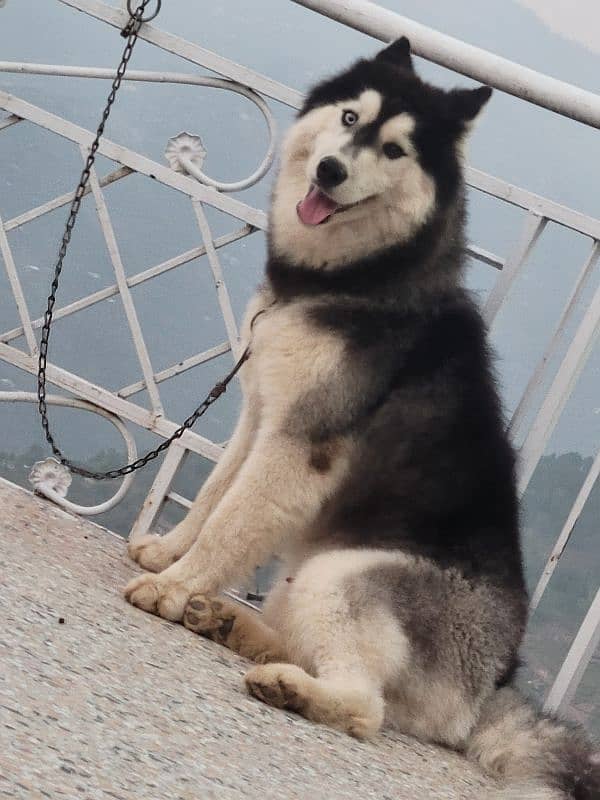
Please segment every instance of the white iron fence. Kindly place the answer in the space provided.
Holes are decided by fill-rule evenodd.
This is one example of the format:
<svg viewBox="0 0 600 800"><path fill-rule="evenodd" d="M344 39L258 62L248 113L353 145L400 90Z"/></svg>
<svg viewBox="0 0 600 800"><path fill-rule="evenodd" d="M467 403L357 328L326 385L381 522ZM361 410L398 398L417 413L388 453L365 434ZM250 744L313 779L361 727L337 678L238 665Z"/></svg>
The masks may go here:
<svg viewBox="0 0 600 800"><path fill-rule="evenodd" d="M49 403L85 409L109 418L124 437L130 461L136 456L135 442L125 426L126 421L166 439L178 426L178 421L167 417L161 401L161 386L175 377L230 351L235 356L239 347L237 327L219 255L222 249L267 227L265 212L229 195L259 181L271 167L276 141L275 126L268 99L297 110L302 102L301 93L148 23L140 30L140 39L222 76L214 78L185 73L130 71L126 80L204 86L239 93L257 106L265 119L268 138L264 157L252 175L228 184L209 177L202 170L204 150L198 137L183 133L168 141L167 166L104 138L98 152L118 164L118 168L101 176L93 169L89 187L114 272L114 283L55 309L55 320L70 317L111 297L120 297L143 379L113 391L49 362L47 379L69 396L49 396ZM510 290L549 222L569 229L588 242L588 255L567 297L559 320L509 422L515 441L521 442L519 491L524 492L594 345L600 322L600 289L596 290L578 322L575 313L588 288L600 255L600 221L470 167L466 173L470 188L525 211L522 229L514 234L515 247L504 259L474 244L468 245L471 257L499 272L484 307L485 320L492 326ZM592 127L600 128L600 97L548 77L442 35L363 0L293 0L382 40L408 33L416 54ZM179 268L202 255L208 259L227 336L224 342L175 362L155 372L131 289ZM143 176L189 199L202 244L134 274L126 274L104 192L109 185L130 180L132 175ZM18 266L12 254L9 234L70 203L73 194L67 192L10 219L0 219L0 249L21 324L0 333L0 359L31 374L36 374L38 353L37 332L44 320L30 316ZM223 447L198 433L189 431L167 451L130 534L136 536L150 530L167 502L188 508L191 502L170 488L187 453L195 453L216 462ZM600 640L600 589L577 633L546 701L549 710L567 707ZM93 133L10 94L0 91L0 108L7 113L0 121L0 132L27 121L70 142L85 161ZM600 468L600 453L590 468L533 595L532 608L537 607L596 482ZM67 486L53 483L51 464L37 476L37 488L60 505L83 514L96 514L115 506L127 492L131 478L126 478L112 499L93 507L83 507L65 499ZM112 70L0 61L0 71L104 79L112 77ZM127 13L96 0L59 0L64 4L120 29L127 20ZM231 232L214 237L205 212L207 206L219 210L240 223ZM24 392L0 392L0 401L35 402L35 395ZM149 408L134 400L143 389L148 393ZM539 400L540 388L550 384L545 396ZM16 344L24 336L25 349Z"/></svg>

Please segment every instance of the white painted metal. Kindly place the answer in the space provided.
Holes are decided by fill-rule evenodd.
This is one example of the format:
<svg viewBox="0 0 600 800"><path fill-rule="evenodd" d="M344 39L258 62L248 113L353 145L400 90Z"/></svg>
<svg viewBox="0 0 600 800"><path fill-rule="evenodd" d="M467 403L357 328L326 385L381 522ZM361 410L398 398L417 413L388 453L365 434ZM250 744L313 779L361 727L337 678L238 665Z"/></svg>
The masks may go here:
<svg viewBox="0 0 600 800"><path fill-rule="evenodd" d="M409 37L413 51L428 60L552 111L596 128L600 128L600 96L538 72L484 50L431 29L415 21L366 0L291 0L294 2L380 40L387 42L404 35Z"/></svg>
<svg viewBox="0 0 600 800"><path fill-rule="evenodd" d="M556 568L587 501L596 483L600 470L600 451L594 459L589 471L558 537L531 598L529 611L533 612L537 607Z"/></svg>
<svg viewBox="0 0 600 800"><path fill-rule="evenodd" d="M302 103L302 94L278 82L175 35L160 30L151 24L144 24L138 35L139 39L144 40L197 65L201 66L293 108L299 108ZM97 0L58 0L64 4L84 12L121 30L130 17L126 12L113 8Z"/></svg>
<svg viewBox="0 0 600 800"><path fill-rule="evenodd" d="M153 526L163 507L175 474L185 458L187 450L178 442L174 442L167 450L153 483L151 489L144 502L141 510L131 530L129 539L133 541L148 532Z"/></svg>
<svg viewBox="0 0 600 800"><path fill-rule="evenodd" d="M94 167L90 172L90 182L101 227L115 274L120 295L138 359L141 367L153 412L157 416L163 416L164 412L154 377L152 365L129 287L127 283L125 271L104 197L100 188ZM81 151L84 163L89 152L82 146Z"/></svg>
<svg viewBox="0 0 600 800"><path fill-rule="evenodd" d="M599 589L577 633L566 658L562 665L545 702L544 710L550 713L559 713L565 711L573 699L577 688L582 679L586 669L600 642L600 589Z"/></svg>
<svg viewBox="0 0 600 800"><path fill-rule="evenodd" d="M21 118L15 115L11 114L6 117L7 118L0 119L0 131L13 125L21 121Z"/></svg>
<svg viewBox="0 0 600 800"><path fill-rule="evenodd" d="M0 254L2 255L13 295L21 321L26 340L31 354L36 354L38 351L37 343L31 324L29 312L10 246L2 223L2 219L0 217Z"/></svg>
<svg viewBox="0 0 600 800"><path fill-rule="evenodd" d="M74 192L69 192L43 204L6 221L4 226L6 233L17 228L26 223L37 219L50 212L71 203L74 196ZM131 174L132 170L127 167L122 167L114 171L99 179L99 183L101 187L105 187ZM83 196L88 195L91 191L91 187L87 186Z"/></svg>
<svg viewBox="0 0 600 800"><path fill-rule="evenodd" d="M242 83L230 78L222 79L203 75L181 72L137 70L128 69L124 77L124 81L188 85L209 88L216 88L236 92L255 102L258 98L262 102L262 95L253 91L246 82ZM38 63L0 60L0 72L19 74L44 75L50 77L72 77L90 79L103 79L110 80L114 79L115 70L111 68L78 66L58 64L44 64ZM0 125L11 124L20 121L18 117L9 117L5 120L0 121ZM265 104L266 112L271 115L270 108ZM298 93L298 101L301 103L302 95Z"/></svg>
<svg viewBox="0 0 600 800"><path fill-rule="evenodd" d="M48 490L56 495L57 494L64 499L72 482L72 475L69 469L54 457L47 457L46 459L35 462L31 468L28 478L29 481L36 491L43 494L47 494Z"/></svg>
<svg viewBox="0 0 600 800"><path fill-rule="evenodd" d="M520 238L514 251L506 261L483 309L483 315L488 327L492 325L515 279L523 268L530 253L545 228L547 220L530 211L526 218Z"/></svg>
<svg viewBox="0 0 600 800"><path fill-rule="evenodd" d="M519 402L511 418L509 432L514 442L518 441L526 418L529 412L537 391L544 381L548 366L554 357L563 338L563 335L570 324L575 312L579 305L583 293L587 287L600 258L600 242L596 241L565 303L559 320L554 330L550 341L542 357L536 366L530 378Z"/></svg>
<svg viewBox="0 0 600 800"><path fill-rule="evenodd" d="M222 182L209 177L185 157L185 150L178 154L184 171L206 185L225 192L238 191L256 184L267 172L273 161L276 144L276 124L268 105L260 95L246 87L232 81L202 76L189 75L182 73L167 73L131 70L125 74L124 80L158 83L184 84L230 91L246 97L259 109L266 122L269 140L267 153L255 171L245 178L234 182ZM68 67L60 65L34 64L29 63L0 61L0 72L10 72L20 74L36 74L52 76L62 76L114 80L114 70L94 67ZM15 116L14 121L20 120Z"/></svg>
<svg viewBox="0 0 600 800"><path fill-rule="evenodd" d="M173 491L171 491L167 496L168 499L189 510L192 507L193 503L192 501Z"/></svg>
<svg viewBox="0 0 600 800"><path fill-rule="evenodd" d="M188 157L184 153L180 153L178 157L179 162L183 171L202 183L212 187L220 191L231 192L238 191L248 187L256 183L267 173L272 163L275 152L275 134L274 127L269 130L271 135L269 149L265 157L257 169L249 176L245 179L233 182L221 182L209 177Z"/></svg>
<svg viewBox="0 0 600 800"><path fill-rule="evenodd" d="M206 254L206 247L198 246L148 269L127 278L127 285L131 288ZM63 318L118 294L119 290L116 283L110 286L89 295L66 306L57 308L54 313L54 319ZM246 225L233 232L214 239L215 248L219 249L252 233L254 229ZM22 335L24 331L23 327L17 327L0 334L0 342L8 342ZM41 317L31 322L32 327L36 329L41 327L44 319Z"/></svg>
<svg viewBox="0 0 600 800"><path fill-rule="evenodd" d="M66 499L61 492L57 491L50 486L39 483L35 485L36 490L64 509L82 515L95 515L108 511L119 503L127 493L134 479L134 474L128 474L123 480L115 494L105 502L92 506L82 506ZM92 403L73 398L56 395L47 395L46 400L49 406L59 406L89 411L106 419L115 427L123 438L126 445L128 462L134 461L137 457L136 442L120 418L106 409ZM37 403L38 399L35 393L18 391L14 392L0 391L0 402L18 402Z"/></svg>
<svg viewBox="0 0 600 800"><path fill-rule="evenodd" d="M529 191L516 186L469 166L466 171L467 184L473 188L514 205L538 214L578 232L600 240L600 221ZM161 75L165 76L164 82L183 83L222 89L236 92L240 88L233 82L178 73L158 73L146 71L133 71L126 74L129 79L143 81L158 81ZM106 78L112 75L112 71L99 68L70 67L47 65L31 65L36 68L44 68L60 70L59 74L79 74L83 77L97 77ZM8 65L14 66L17 62L0 62L8 71ZM301 105L302 95L298 94L299 98L296 108ZM253 94L249 99L254 99L257 95Z"/></svg>
<svg viewBox="0 0 600 800"><path fill-rule="evenodd" d="M108 410L116 415L151 431L164 438L168 438L179 427L176 423L157 416L147 410L103 388L50 363L47 369L47 377L49 382L72 393L82 399L87 400L94 405ZM195 432L186 431L181 438L181 442L190 450L214 461L218 460L222 451L221 447ZM33 375L37 375L37 359L16 348L0 342L0 359Z"/></svg>
<svg viewBox="0 0 600 800"><path fill-rule="evenodd" d="M565 356L546 396L522 446L520 452L519 479L519 492L524 492L543 453L546 445L571 394L578 378L590 354L600 327L600 286L596 292L568 348Z"/></svg>
<svg viewBox="0 0 600 800"><path fill-rule="evenodd" d="M236 360L240 356L239 349L240 345L238 331L229 296L223 277L222 270L212 238L212 234L201 203L196 200L192 200L192 204L207 253L216 288L219 303L229 339L230 346Z"/></svg>
<svg viewBox="0 0 600 800"><path fill-rule="evenodd" d="M600 98L596 95L430 29L416 22L366 0L292 0L297 3L334 19L383 41L388 41L402 35L408 35L415 52L433 62L560 114L598 128L600 124ZM297 108L301 105L301 94L281 84L207 50L171 34L160 31L150 24L145 24L140 31L140 38L254 89L262 94ZM126 12L115 9L95 0L59 0L65 4L83 11L121 29L129 18Z"/></svg>
<svg viewBox="0 0 600 800"><path fill-rule="evenodd" d="M220 356L232 350L229 342L225 342L181 361L155 374L154 379L157 384L173 377ZM146 388L146 381L140 381L122 388L116 393L121 397L128 397Z"/></svg>
<svg viewBox="0 0 600 800"><path fill-rule="evenodd" d="M127 279L129 284L132 287L142 283L152 278L167 272L206 254L207 250L204 245L200 245L137 274ZM242 227L214 239L213 243L216 249L224 247L247 236L256 230L252 225L243 225Z"/></svg>
<svg viewBox="0 0 600 800"><path fill-rule="evenodd" d="M504 269L504 260L498 256L484 249L470 243L466 248L467 254L476 260L480 261L499 270Z"/></svg>
<svg viewBox="0 0 600 800"><path fill-rule="evenodd" d="M586 235L594 239L600 239L600 219L583 214L549 199L509 183L498 178L468 166L466 172L467 185L490 196L531 212L572 230L580 234Z"/></svg>
<svg viewBox="0 0 600 800"><path fill-rule="evenodd" d="M165 153L165 157L171 168L180 172L187 172L187 169L183 166L181 156L185 157L200 171L206 157L207 152L200 136L183 131L173 137L169 138Z"/></svg>
<svg viewBox="0 0 600 800"><path fill-rule="evenodd" d="M175 172L168 167L103 138L100 143L99 150L100 154L129 167L133 170L156 180L193 198L206 202L220 210L263 230L267 228L267 217L264 212L256 210L234 198L225 196L187 176ZM95 134L0 90L0 107L13 112L71 141L89 148Z"/></svg>

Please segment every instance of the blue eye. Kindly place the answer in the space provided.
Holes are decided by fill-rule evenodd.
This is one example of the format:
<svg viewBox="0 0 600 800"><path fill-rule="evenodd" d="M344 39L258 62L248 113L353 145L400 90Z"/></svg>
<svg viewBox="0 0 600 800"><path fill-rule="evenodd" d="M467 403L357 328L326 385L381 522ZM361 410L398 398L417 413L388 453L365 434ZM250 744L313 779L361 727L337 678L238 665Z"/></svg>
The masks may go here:
<svg viewBox="0 0 600 800"><path fill-rule="evenodd" d="M358 115L356 112L349 110L344 110L342 114L342 124L347 127L353 126L358 120Z"/></svg>
<svg viewBox="0 0 600 800"><path fill-rule="evenodd" d="M393 142L388 142L383 145L382 150L385 156L390 159L396 159L406 155L406 153L403 148L399 145Z"/></svg>

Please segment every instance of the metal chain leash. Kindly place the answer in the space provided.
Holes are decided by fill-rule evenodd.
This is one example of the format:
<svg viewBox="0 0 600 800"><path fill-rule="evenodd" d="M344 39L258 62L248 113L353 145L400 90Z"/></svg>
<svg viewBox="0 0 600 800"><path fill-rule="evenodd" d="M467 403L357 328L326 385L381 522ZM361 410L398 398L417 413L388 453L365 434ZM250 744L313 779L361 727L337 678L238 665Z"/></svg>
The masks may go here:
<svg viewBox="0 0 600 800"><path fill-rule="evenodd" d="M127 0L127 9L131 18L120 33L127 41L94 139L70 207L70 211L59 250L41 332L40 349L38 364L38 408L45 437L59 461L73 473L97 480L107 480L123 477L143 467L150 461L155 459L198 420L226 389L249 355L249 346L242 354L229 374L215 385L204 400L173 434L156 448L133 462L122 467L104 472L94 472L77 465L64 456L55 441L50 429L46 399L46 376L48 345L60 275L84 194L86 190L104 129L133 51L142 24L155 18L159 12L162 0L156 0L157 6L154 12L144 17L144 12L152 0L142 0L136 10L132 8L133 0Z"/></svg>

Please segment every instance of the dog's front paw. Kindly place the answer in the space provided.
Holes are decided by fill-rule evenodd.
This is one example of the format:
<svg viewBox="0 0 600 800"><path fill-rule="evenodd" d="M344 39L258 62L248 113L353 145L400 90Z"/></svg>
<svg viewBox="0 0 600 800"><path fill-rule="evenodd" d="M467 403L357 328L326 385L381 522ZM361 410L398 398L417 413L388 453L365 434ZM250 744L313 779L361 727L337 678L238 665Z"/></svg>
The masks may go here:
<svg viewBox="0 0 600 800"><path fill-rule="evenodd" d="M177 555L173 553L171 548L165 542L165 538L155 534L147 534L138 537L128 543L128 554L130 558L136 562L144 569L150 572L161 572L177 560Z"/></svg>
<svg viewBox="0 0 600 800"><path fill-rule="evenodd" d="M180 621L183 617L184 611L191 592L186 587L184 583L171 579L164 574L158 575L146 573L131 580L125 588L124 593L126 599L133 605L148 612L153 613L172 621Z"/></svg>

